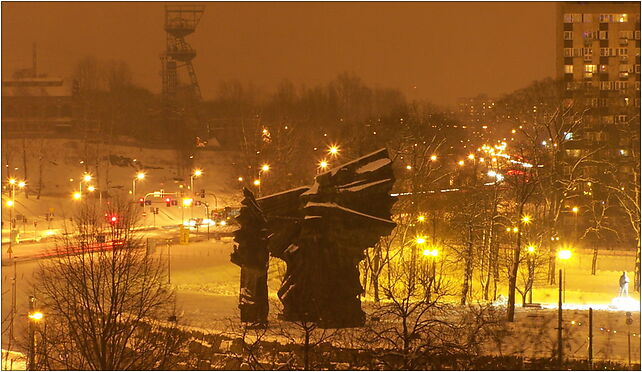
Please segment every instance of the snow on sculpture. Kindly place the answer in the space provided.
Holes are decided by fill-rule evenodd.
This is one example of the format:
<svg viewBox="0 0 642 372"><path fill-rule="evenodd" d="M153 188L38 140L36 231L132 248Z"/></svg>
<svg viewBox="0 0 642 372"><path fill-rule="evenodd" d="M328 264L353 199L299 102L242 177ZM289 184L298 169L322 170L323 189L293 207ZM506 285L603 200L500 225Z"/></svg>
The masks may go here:
<svg viewBox="0 0 642 372"><path fill-rule="evenodd" d="M235 233L235 239L239 244L232 255L232 261L241 267L241 309L248 308L249 300L265 302L266 311L242 315L242 322L263 323L267 322L267 293L256 292L257 283L245 280L243 273L251 268L244 263L254 261L248 256L255 255L260 256L261 268L267 268L267 257L263 255L263 235L267 240L267 251L273 256L285 260L287 267L278 295L284 306L283 318L292 321L312 321L324 328L339 328L361 326L365 320L359 297L363 290L359 280L358 264L364 257L364 250L375 245L381 236L389 234L396 224L391 221L390 211L394 201L390 194L394 179L390 160L386 149L381 149L318 175L312 187L303 187L260 198L253 203L254 198L250 191L244 189L245 198L239 219L242 228ZM266 233L252 237L247 234L264 228ZM258 280L267 280L267 274L253 277ZM250 219L244 215L260 215L260 218ZM246 257L243 261L237 257Z"/></svg>

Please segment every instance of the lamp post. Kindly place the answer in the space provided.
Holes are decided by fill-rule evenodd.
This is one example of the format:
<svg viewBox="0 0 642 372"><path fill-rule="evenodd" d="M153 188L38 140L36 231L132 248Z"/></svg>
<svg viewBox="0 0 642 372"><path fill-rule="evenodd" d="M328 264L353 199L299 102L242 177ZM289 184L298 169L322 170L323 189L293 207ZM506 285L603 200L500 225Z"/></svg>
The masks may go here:
<svg viewBox="0 0 642 372"><path fill-rule="evenodd" d="M36 359L35 354L36 343L35 342L35 328L37 323L41 321L44 317L43 313L35 309L35 304L36 298L33 296L29 296L28 330L29 336L29 347L27 369L30 370L35 370L36 365L35 360Z"/></svg>
<svg viewBox="0 0 642 372"><path fill-rule="evenodd" d="M579 239L578 232L578 216L579 208L576 206L575 205L572 209L572 213L574 214L574 236L576 243Z"/></svg>
<svg viewBox="0 0 642 372"><path fill-rule="evenodd" d="M565 303L566 272L565 274L566 268L566 261L568 261L572 256L572 252L568 249L563 249L558 251L558 257L561 261L563 265L562 266L562 270L560 270L560 280L563 280L562 288L563 300Z"/></svg>
<svg viewBox="0 0 642 372"><path fill-rule="evenodd" d="M258 173L258 179L254 181L254 185L257 186L258 186L258 191L260 197L261 191L261 179L262 173L266 173L266 172L270 171L270 166L267 164L263 164L261 167L261 168Z"/></svg>
<svg viewBox="0 0 642 372"><path fill-rule="evenodd" d="M145 173L141 172L138 172L135 177L132 181L132 197L135 197L136 191L136 182L138 181L142 181L145 177Z"/></svg>
<svg viewBox="0 0 642 372"><path fill-rule="evenodd" d="M194 178L198 177L202 175L202 170L198 169L195 169L190 177L190 186L192 194L193 195L195 195L194 188Z"/></svg>
<svg viewBox="0 0 642 372"><path fill-rule="evenodd" d="M83 182L87 183L91 181L92 180L92 176L90 174L86 173L85 173L82 178L80 182L79 183L79 191L82 196L82 184Z"/></svg>

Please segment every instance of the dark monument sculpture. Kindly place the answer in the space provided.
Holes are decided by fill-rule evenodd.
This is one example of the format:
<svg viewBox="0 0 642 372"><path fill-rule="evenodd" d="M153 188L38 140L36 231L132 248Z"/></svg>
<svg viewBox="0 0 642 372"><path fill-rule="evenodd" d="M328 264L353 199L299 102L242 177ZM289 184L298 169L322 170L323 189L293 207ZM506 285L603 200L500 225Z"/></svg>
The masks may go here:
<svg viewBox="0 0 642 372"><path fill-rule="evenodd" d="M288 267L277 295L284 306L282 317L290 321L312 321L325 328L339 328L361 326L365 320L359 297L363 290L359 280L358 264L364 257L364 251L378 242L381 236L389 234L395 226L390 213L394 201L390 194L394 179L390 160L386 149L381 149L316 176L312 187L302 187L256 199L248 189L243 190L245 196L238 220L241 227L235 234L236 245L231 257L232 262L241 267L241 282L240 297L241 321L256 324L266 324L268 311L267 280L268 253L285 261Z"/></svg>

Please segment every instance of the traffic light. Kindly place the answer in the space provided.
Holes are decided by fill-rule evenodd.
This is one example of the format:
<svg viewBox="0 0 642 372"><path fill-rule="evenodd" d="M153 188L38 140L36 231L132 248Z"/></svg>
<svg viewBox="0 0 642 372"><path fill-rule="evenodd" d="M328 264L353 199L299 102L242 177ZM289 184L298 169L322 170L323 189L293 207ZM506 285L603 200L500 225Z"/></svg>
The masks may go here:
<svg viewBox="0 0 642 372"><path fill-rule="evenodd" d="M172 202L171 197L170 199L169 197L165 199L166 205L167 207L171 207L171 200Z"/></svg>
<svg viewBox="0 0 642 372"><path fill-rule="evenodd" d="M205 189L201 189L200 193L200 197L203 198L205 198Z"/></svg>
<svg viewBox="0 0 642 372"><path fill-rule="evenodd" d="M145 203L145 199L141 197L140 199L139 197L139 205L142 207L144 207Z"/></svg>

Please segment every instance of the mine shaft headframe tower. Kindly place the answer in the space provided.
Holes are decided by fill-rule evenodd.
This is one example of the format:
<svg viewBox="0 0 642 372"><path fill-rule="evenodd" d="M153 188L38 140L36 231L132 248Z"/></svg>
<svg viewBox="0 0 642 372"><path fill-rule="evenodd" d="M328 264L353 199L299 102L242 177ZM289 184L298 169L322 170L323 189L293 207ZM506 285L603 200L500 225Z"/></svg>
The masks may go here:
<svg viewBox="0 0 642 372"><path fill-rule="evenodd" d="M201 100L201 94L195 71L192 62L196 55L196 51L185 41L185 37L194 32L204 12L205 5L165 5L165 29L167 36L167 40L166 53L162 56L163 62L163 94L170 100L175 98L180 85L178 74L178 69L184 67L187 71L190 80L187 87L196 100Z"/></svg>

